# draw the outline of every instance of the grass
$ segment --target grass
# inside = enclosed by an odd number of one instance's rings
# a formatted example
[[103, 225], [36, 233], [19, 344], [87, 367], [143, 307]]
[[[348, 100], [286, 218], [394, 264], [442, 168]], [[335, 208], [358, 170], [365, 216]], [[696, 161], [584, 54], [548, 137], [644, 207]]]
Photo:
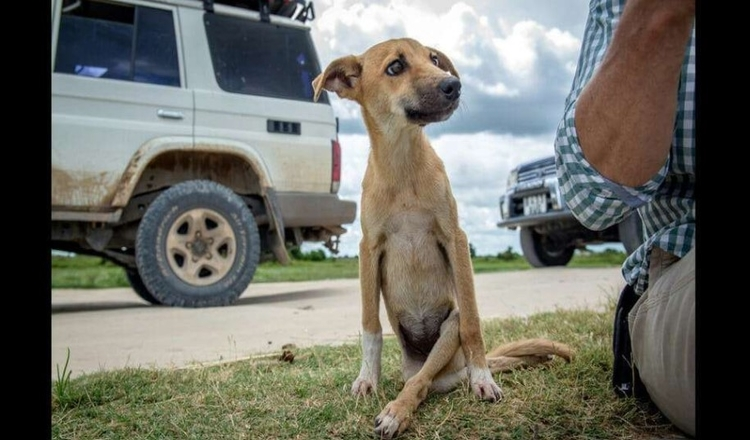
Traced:
[[[52, 392], [52, 439], [371, 439], [374, 418], [386, 403], [395, 397], [402, 386], [398, 345], [393, 337], [386, 337], [383, 350], [383, 371], [379, 390], [372, 397], [356, 399], [349, 394], [349, 388], [359, 369], [360, 349], [357, 344], [294, 349], [295, 360], [290, 363], [271, 358], [245, 360], [199, 368], [163, 370], [133, 368], [85, 375], [69, 381], [63, 394]], [[547, 366], [497, 375], [496, 378], [506, 397], [498, 404], [480, 402], [464, 387], [442, 395], [429, 395], [402, 439], [517, 439], [556, 440], [621, 439], [643, 440], [677, 435], [677, 431], [658, 412], [631, 399], [618, 399], [610, 389], [612, 305], [608, 311], [557, 311], [520, 318], [484, 321], [483, 329], [487, 346], [528, 337], [546, 337], [565, 342], [576, 348], [576, 357], [569, 364], [557, 358]]]
[[[130, 287], [124, 271], [121, 267], [99, 257], [80, 255], [72, 257], [53, 255], [51, 269], [51, 287], [57, 289], [74, 288], [91, 289], [125, 287]], [[319, 261], [308, 260], [303, 253], [302, 258], [294, 259], [287, 267], [274, 262], [265, 262], [259, 265], [252, 283], [258, 283], [289, 281], [302, 281], [358, 277], [358, 258], [329, 258]], [[478, 256], [473, 258], [474, 273], [515, 270], [526, 270], [532, 268], [521, 255], [507, 251], [494, 256]], [[624, 253], [611, 250], [596, 253], [577, 252], [567, 267], [608, 267], [621, 265], [625, 257]]]
[[[400, 376], [400, 352], [395, 338], [386, 336], [383, 351], [383, 373], [378, 391], [368, 398], [354, 398], [348, 393], [352, 380], [357, 376], [361, 357], [359, 344], [294, 349], [294, 362], [283, 362], [272, 356], [183, 369], [153, 369], [131, 368], [90, 374], [71, 379], [65, 363], [51, 387], [51, 439], [300, 439], [372, 439], [373, 419], [404, 385]], [[540, 313], [529, 317], [483, 321], [486, 346], [529, 337], [545, 337], [567, 343], [577, 351], [571, 364], [558, 359], [546, 366], [496, 375], [496, 379], [506, 395], [502, 402], [493, 404], [478, 401], [465, 386], [443, 395], [428, 395], [402, 439], [592, 440], [597, 439], [647, 440], [679, 435], [661, 413], [632, 399], [618, 399], [610, 388], [613, 302], [602, 312], [586, 310]], [[97, 257], [52, 257], [52, 287], [128, 287], [122, 269]], [[358, 276], [356, 258], [315, 260], [295, 259], [289, 267], [267, 262], [259, 266], [254, 282], [305, 280]], [[521, 256], [506, 252], [497, 256], [473, 257], [475, 272], [530, 269]], [[619, 267], [625, 256], [620, 252], [606, 251], [599, 253], [577, 253], [569, 267]]]
[[72, 371], [68, 370], [68, 368], [70, 357], [70, 350], [68, 347], [65, 363], [61, 371], [59, 364], [56, 367], [57, 379], [54, 383], [54, 394], [63, 406], [67, 400], [67, 395]]

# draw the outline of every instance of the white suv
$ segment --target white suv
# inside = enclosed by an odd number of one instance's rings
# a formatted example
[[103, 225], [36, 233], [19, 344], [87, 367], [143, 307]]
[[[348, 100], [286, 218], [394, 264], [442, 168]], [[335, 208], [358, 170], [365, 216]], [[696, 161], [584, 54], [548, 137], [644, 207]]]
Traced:
[[338, 198], [341, 162], [337, 120], [325, 94], [314, 103], [311, 82], [321, 69], [306, 21], [315, 17], [311, 4], [303, 1], [93, 0], [52, 0], [51, 147], [51, 247], [55, 249], [102, 256], [124, 267], [135, 292], [149, 303], [189, 307], [230, 305], [246, 290], [262, 257], [288, 262], [287, 246], [320, 241], [336, 253], [339, 236], [345, 232], [344, 225], [355, 221], [356, 203]]

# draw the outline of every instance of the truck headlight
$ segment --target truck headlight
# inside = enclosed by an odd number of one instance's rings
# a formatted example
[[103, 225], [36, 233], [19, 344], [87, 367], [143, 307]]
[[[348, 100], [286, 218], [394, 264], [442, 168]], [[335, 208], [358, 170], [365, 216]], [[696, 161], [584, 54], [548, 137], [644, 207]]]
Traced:
[[509, 217], [509, 202], [505, 196], [501, 197], [499, 202], [500, 208], [500, 213], [502, 218], [504, 219], [508, 219]]
[[506, 187], [511, 188], [515, 186], [518, 182], [518, 170], [512, 170], [508, 175]]

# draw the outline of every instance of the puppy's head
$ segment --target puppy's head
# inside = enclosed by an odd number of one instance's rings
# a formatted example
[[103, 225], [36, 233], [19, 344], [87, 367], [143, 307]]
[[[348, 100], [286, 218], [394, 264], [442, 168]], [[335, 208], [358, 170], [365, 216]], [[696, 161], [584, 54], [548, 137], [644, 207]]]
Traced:
[[379, 121], [396, 122], [400, 120], [406, 123], [423, 125], [448, 119], [459, 105], [461, 85], [457, 72], [449, 58], [438, 50], [424, 46], [413, 39], [404, 38], [385, 41], [375, 45], [359, 56], [349, 55], [332, 61], [312, 83], [316, 101], [323, 89], [336, 93], [339, 97], [353, 100], [359, 103], [366, 114]]

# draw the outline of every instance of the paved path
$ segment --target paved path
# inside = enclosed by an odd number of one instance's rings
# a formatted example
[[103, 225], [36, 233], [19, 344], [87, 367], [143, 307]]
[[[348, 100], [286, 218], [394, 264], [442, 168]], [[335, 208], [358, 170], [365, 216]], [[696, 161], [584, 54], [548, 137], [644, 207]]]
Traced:
[[[52, 289], [51, 302], [52, 378], [57, 379], [56, 367], [64, 365], [69, 347], [72, 377], [91, 372], [137, 366], [167, 368], [236, 360], [263, 353], [280, 353], [283, 344], [292, 343], [300, 347], [357, 341], [360, 330], [360, 291], [358, 281], [354, 279], [307, 282], [252, 284], [233, 307], [190, 309], [150, 306], [128, 288], [96, 290]], [[483, 319], [528, 315], [544, 311], [585, 308], [601, 310], [618, 294], [623, 284], [619, 268], [593, 269], [546, 268], [531, 270], [480, 274], [475, 277], [478, 306]], [[381, 314], [385, 333], [391, 332], [384, 310]]]

